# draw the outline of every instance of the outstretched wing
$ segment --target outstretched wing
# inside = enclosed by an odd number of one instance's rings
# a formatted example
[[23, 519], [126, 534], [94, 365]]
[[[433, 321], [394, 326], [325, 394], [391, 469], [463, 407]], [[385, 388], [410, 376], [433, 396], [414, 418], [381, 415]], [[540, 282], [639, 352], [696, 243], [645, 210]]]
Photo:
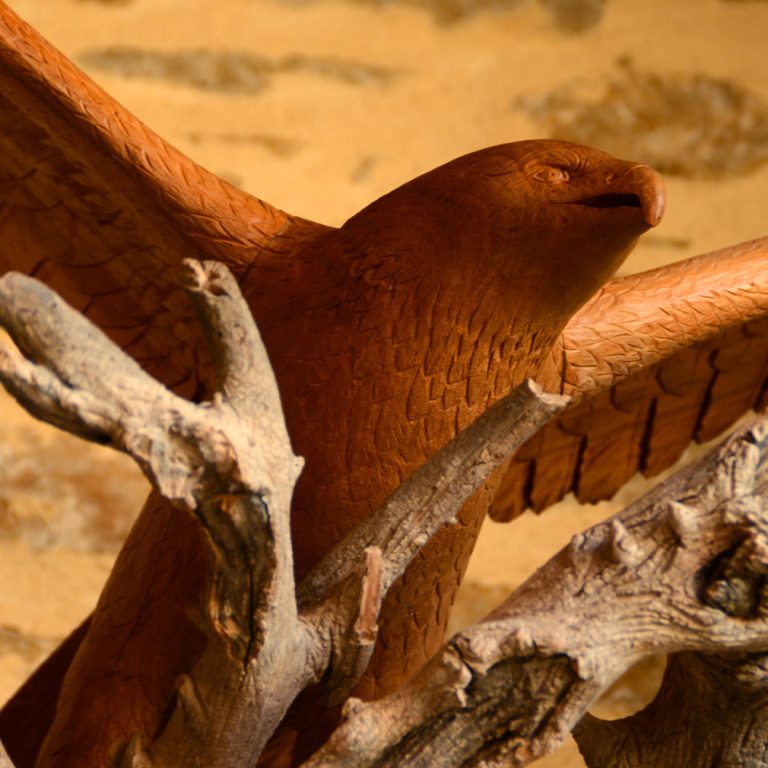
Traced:
[[0, 273], [13, 269], [30, 273], [48, 283], [110, 335], [160, 380], [188, 396], [198, 389], [202, 346], [178, 283], [177, 269], [182, 259], [192, 257], [219, 259], [241, 272], [267, 253], [290, 250], [291, 233], [301, 230], [303, 236], [326, 228], [293, 218], [244, 193], [193, 163], [144, 126], [0, 2]]
[[[202, 338], [179, 284], [178, 267], [184, 258], [209, 258], [225, 262], [241, 280], [257, 283], [262, 270], [290, 270], [291, 257], [305, 244], [329, 229], [288, 215], [235, 188], [190, 161], [132, 116], [20, 19], [0, 0], [0, 273], [18, 269], [46, 282], [111, 336], [154, 376], [186, 397], [200, 395], [207, 360]], [[0, 726], [19, 766], [32, 763], [50, 722], [62, 678], [85, 631], [85, 624], [65, 642], [2, 711]]]
[[582, 503], [608, 499], [638, 471], [651, 477], [675, 463], [692, 440], [703, 442], [716, 436], [749, 410], [765, 407], [768, 383], [768, 237], [637, 275], [611, 281], [568, 323], [540, 379], [545, 388], [571, 394], [576, 402], [515, 454], [490, 511], [496, 521], [511, 520], [528, 507], [540, 512], [572, 491]]

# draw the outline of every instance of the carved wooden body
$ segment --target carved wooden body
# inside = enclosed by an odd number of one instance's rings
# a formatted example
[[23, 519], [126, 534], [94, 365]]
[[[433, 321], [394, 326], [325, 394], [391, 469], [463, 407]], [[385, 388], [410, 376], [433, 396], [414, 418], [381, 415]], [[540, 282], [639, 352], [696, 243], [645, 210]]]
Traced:
[[[208, 368], [197, 331], [175, 282], [175, 268], [188, 255], [220, 259], [235, 271], [265, 339], [279, 383], [294, 449], [308, 461], [294, 497], [294, 542], [299, 576], [441, 445], [524, 377], [538, 375], [555, 389], [568, 379], [565, 353], [569, 319], [610, 276], [642, 232], [662, 216], [663, 196], [658, 176], [646, 167], [617, 160], [598, 151], [559, 142], [523, 142], [482, 150], [423, 175], [369, 206], [337, 230], [288, 216], [203, 171], [150, 133], [0, 4], [0, 145], [3, 161], [0, 183], [0, 263], [45, 279], [109, 333], [155, 376], [186, 395], [202, 397]], [[54, 722], [41, 753], [40, 766], [99, 766], [137, 730], [150, 738], [161, 727], [179, 675], [194, 662], [202, 642], [194, 620], [208, 566], [196, 523], [160, 500], [152, 497], [125, 545], [92, 619], [0, 717], [0, 732], [19, 768], [30, 765], [52, 715], [51, 695], [40, 704], [68, 668]], [[377, 652], [356, 693], [369, 698], [393, 689], [424, 662], [439, 644], [453, 595], [494, 491], [491, 487], [465, 508], [460, 525], [438, 534], [387, 599]], [[763, 288], [756, 299], [721, 322], [640, 357], [639, 368], [767, 310]], [[536, 446], [512, 470], [505, 494], [521, 508], [539, 492], [530, 469]], [[618, 365], [592, 389], [608, 387], [631, 371]], [[571, 477], [546, 499], [573, 487]], [[621, 471], [635, 472], [630, 458]], [[651, 301], [659, 304], [663, 282]], [[747, 269], [748, 291], [756, 285]]]

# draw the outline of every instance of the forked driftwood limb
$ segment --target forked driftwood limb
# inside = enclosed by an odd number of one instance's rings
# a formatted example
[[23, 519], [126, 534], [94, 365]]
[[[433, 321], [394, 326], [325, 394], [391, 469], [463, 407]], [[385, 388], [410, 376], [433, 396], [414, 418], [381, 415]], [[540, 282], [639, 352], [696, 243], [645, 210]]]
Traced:
[[626, 722], [603, 724], [591, 717], [575, 731], [591, 768], [673, 765], [757, 767], [765, 764], [766, 666], [764, 653], [768, 648], [768, 521], [764, 513], [768, 476], [768, 421], [756, 421], [702, 460], [665, 483], [615, 517], [578, 536], [481, 623], [454, 636], [419, 675], [393, 695], [371, 703], [349, 700], [345, 720], [326, 744], [304, 767], [524, 765], [551, 751], [580, 720], [591, 703], [624, 670], [647, 653], [676, 652], [659, 698], [647, 711]]
[[150, 743], [138, 734], [125, 746], [121, 766], [162, 765], [251, 766], [289, 705], [304, 687], [323, 679], [331, 702], [342, 699], [365, 669], [376, 637], [376, 622], [382, 597], [439, 527], [452, 522], [464, 502], [509, 455], [567, 403], [567, 398], [545, 394], [530, 382], [509, 395], [437, 455], [398, 490], [375, 517], [376, 525], [365, 524], [334, 548], [296, 593], [293, 577], [289, 524], [290, 496], [301, 465], [290, 449], [274, 378], [259, 335], [231, 274], [218, 263], [188, 263], [185, 279], [212, 352], [218, 387], [211, 402], [196, 405], [177, 397], [153, 380], [101, 333], [41, 283], [14, 273], [0, 279], [0, 321], [21, 350], [0, 349], [0, 380], [32, 414], [76, 434], [130, 453], [162, 495], [196, 516], [206, 532], [214, 557], [204, 630], [210, 639], [197, 666], [178, 681], [177, 705], [161, 736]]
[[[342, 701], [364, 670], [376, 637], [380, 599], [434, 533], [448, 523], [489, 474], [568, 401], [526, 384], [498, 403], [401, 486], [371, 520], [351, 532], [297, 588], [293, 578], [289, 524], [290, 495], [301, 465], [292, 453], [267, 355], [233, 278], [221, 265], [188, 263], [186, 281], [211, 347], [218, 384], [212, 402], [196, 405], [172, 395], [42, 284], [13, 273], [0, 280], [0, 321], [22, 351], [0, 348], [0, 379], [31, 412], [70, 431], [130, 453], [161, 493], [201, 521], [214, 556], [204, 627], [210, 639], [198, 664], [178, 681], [177, 706], [161, 736], [151, 742], [137, 734], [124, 748], [120, 766], [244, 766], [250, 767], [292, 701], [305, 686], [322, 680], [330, 703]], [[580, 535], [483, 621], [453, 637], [416, 678], [392, 695], [370, 704], [348, 699], [343, 723], [305, 767], [345, 766], [524, 765], [553, 750], [573, 727], [590, 766], [723, 765], [742, 767], [764, 765], [766, 696], [763, 691], [768, 645], [768, 523], [766, 516], [768, 422], [758, 420], [692, 467], [679, 474], [618, 515]], [[603, 723], [583, 714], [603, 689], [642, 655], [661, 652], [674, 653], [660, 696], [647, 710], [624, 722]]]
[[[212, 401], [198, 406], [174, 395], [147, 374], [93, 326], [40, 283], [11, 273], [0, 281], [0, 320], [24, 355], [6, 348], [0, 356], [0, 374], [7, 388], [34, 414], [74, 433], [129, 453], [164, 496], [197, 516], [205, 530], [214, 558], [203, 630], [210, 639], [195, 670], [179, 680], [176, 707], [161, 737], [148, 745], [137, 737], [127, 746], [123, 765], [131, 765], [141, 757], [147, 765], [190, 764], [196, 759], [209, 766], [231, 766], [255, 757], [304, 682], [302, 664], [290, 663], [305, 657], [305, 635], [296, 610], [289, 522], [290, 495], [302, 464], [291, 451], [271, 368], [248, 309], [230, 273], [216, 264], [188, 264], [185, 279], [212, 348], [218, 390]], [[246, 727], [233, 728], [229, 720], [233, 716]], [[294, 684], [285, 670], [296, 672]]]

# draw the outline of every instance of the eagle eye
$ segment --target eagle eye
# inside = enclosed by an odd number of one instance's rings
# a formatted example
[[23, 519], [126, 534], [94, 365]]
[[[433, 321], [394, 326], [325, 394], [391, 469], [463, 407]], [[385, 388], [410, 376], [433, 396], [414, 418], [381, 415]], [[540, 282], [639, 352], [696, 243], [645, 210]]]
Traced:
[[540, 182], [550, 184], [560, 184], [569, 181], [571, 175], [565, 167], [552, 165], [553, 166], [543, 166], [533, 173], [533, 178]]

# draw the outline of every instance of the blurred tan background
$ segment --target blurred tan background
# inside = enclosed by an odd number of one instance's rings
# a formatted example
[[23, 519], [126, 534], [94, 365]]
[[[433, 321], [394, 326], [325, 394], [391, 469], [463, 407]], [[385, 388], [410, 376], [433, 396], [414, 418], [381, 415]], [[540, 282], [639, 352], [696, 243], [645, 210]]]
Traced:
[[[486, 145], [532, 137], [556, 136], [592, 144], [624, 157], [652, 163], [668, 177], [668, 211], [664, 222], [644, 239], [624, 269], [635, 271], [768, 233], [768, 59], [768, 3], [757, 0], [433, 0], [35, 0], [10, 0], [10, 5], [151, 127], [209, 169], [282, 208], [325, 223], [338, 224], [371, 200], [409, 178], [455, 156]], [[0, 697], [7, 698], [34, 666], [92, 607], [122, 539], [145, 494], [145, 483], [128, 461], [34, 423], [3, 395], [0, 399], [0, 647]], [[529, 516], [509, 526], [486, 525], [457, 608], [456, 626], [479, 618], [576, 532], [618, 508], [642, 488], [640, 479], [612, 502], [585, 509], [568, 500], [540, 518]], [[638, 707], [656, 683], [660, 663], [648, 662], [608, 695], [596, 711], [618, 717]], [[551, 768], [584, 765], [572, 743], [540, 764]]]

